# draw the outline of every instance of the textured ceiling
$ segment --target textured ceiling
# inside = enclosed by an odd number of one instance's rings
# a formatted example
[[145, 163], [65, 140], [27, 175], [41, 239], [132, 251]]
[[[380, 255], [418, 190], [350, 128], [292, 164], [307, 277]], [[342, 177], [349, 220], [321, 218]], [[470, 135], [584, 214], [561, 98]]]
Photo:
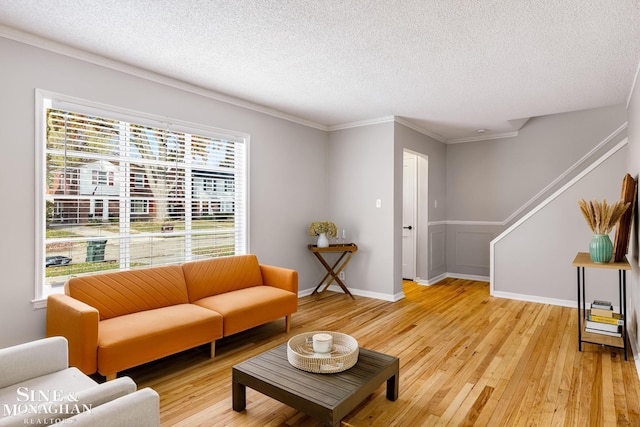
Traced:
[[475, 129], [486, 128], [489, 135], [515, 132], [529, 117], [626, 103], [640, 58], [640, 0], [366, 0], [288, 0], [218, 0], [0, 0], [0, 25], [155, 72], [232, 97], [288, 114], [329, 129], [394, 116], [451, 142], [478, 136]]

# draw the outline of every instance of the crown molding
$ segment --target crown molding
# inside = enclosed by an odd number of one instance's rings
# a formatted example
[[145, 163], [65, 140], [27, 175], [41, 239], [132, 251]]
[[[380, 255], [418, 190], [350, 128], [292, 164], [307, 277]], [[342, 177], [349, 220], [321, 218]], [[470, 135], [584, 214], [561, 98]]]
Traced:
[[400, 118], [392, 116], [328, 126], [311, 121], [254, 103], [217, 92], [145, 69], [118, 61], [87, 51], [9, 27], [0, 24], [0, 37], [12, 40], [38, 48], [124, 73], [215, 100], [261, 113], [309, 127], [324, 131], [332, 131], [392, 122], [397, 122], [444, 143], [446, 142], [445, 138]]
[[187, 82], [118, 61], [90, 52], [76, 48], [29, 33], [5, 26], [0, 24], [0, 36], [8, 39], [69, 57], [141, 78], [218, 101], [275, 117], [309, 127], [325, 131], [330, 130], [327, 126], [273, 109], [268, 107], [201, 87]]
[[432, 138], [438, 141], [443, 143], [447, 143], [447, 139], [438, 134], [428, 130], [413, 123], [405, 119], [396, 116], [395, 119], [396, 122], [412, 129], [416, 131]]
[[384, 117], [372, 119], [353, 122], [349, 122], [341, 124], [328, 126], [327, 129], [329, 131], [333, 131], [354, 128], [373, 125], [377, 124], [393, 122], [394, 120], [394, 116], [388, 116]]
[[481, 141], [497, 139], [516, 137], [519, 135], [518, 131], [509, 132], [496, 134], [490, 134], [479, 136], [460, 138], [450, 139], [445, 142], [448, 144], [455, 144], [460, 143]]
[[380, 118], [346, 123], [327, 127], [329, 131], [333, 131], [372, 125], [383, 123], [393, 122], [398, 123], [434, 139], [442, 143], [449, 144], [480, 141], [497, 139], [514, 137], [518, 137], [518, 131], [470, 137], [453, 139], [447, 139], [442, 136], [417, 125], [401, 117], [395, 116], [389, 116]]
[[[417, 125], [401, 117], [392, 116], [328, 126], [255, 103], [218, 92], [190, 83], [142, 68], [115, 60], [87, 51], [0, 24], [0, 36], [12, 40], [69, 57], [131, 75], [221, 102], [250, 110], [323, 131], [332, 131], [391, 122], [396, 122], [445, 144], [450, 144], [506, 138], [518, 136], [518, 132], [513, 132], [464, 138], [448, 139], [438, 134]], [[640, 63], [627, 103], [627, 108], [640, 72]]]
[[478, 136], [461, 138], [447, 139], [440, 135], [417, 125], [401, 117], [395, 117], [395, 122], [399, 123], [416, 131], [426, 135], [440, 142], [447, 144], [454, 144], [459, 143], [480, 141], [516, 137], [519, 135], [518, 131], [507, 132], [496, 134], [490, 134]]
[[399, 123], [418, 132], [430, 137], [442, 143], [446, 143], [446, 139], [439, 135], [397, 116], [388, 116], [374, 119], [345, 123], [337, 125], [329, 126], [327, 130], [332, 131], [353, 128], [391, 122]]

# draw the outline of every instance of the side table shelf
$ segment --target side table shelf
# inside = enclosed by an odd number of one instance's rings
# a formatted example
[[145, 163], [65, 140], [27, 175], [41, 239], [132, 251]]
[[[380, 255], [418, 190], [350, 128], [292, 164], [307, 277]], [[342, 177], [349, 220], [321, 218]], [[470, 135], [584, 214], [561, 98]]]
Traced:
[[[602, 263], [596, 263], [591, 260], [589, 253], [580, 252], [576, 256], [572, 264], [577, 270], [577, 293], [578, 315], [578, 345], [579, 351], [582, 351], [582, 342], [624, 349], [624, 356], [626, 361], [628, 358], [628, 341], [626, 315], [627, 314], [626, 303], [626, 271], [632, 269], [626, 258], [622, 261], [618, 262]], [[623, 321], [621, 337], [614, 337], [586, 331], [587, 310], [585, 292], [585, 268], [592, 268], [618, 270], [619, 313]]]

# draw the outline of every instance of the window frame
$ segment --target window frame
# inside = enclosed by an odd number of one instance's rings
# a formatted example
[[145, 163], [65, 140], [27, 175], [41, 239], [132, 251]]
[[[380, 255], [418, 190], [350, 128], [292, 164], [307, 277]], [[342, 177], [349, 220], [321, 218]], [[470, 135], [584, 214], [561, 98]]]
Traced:
[[[239, 193], [241, 206], [236, 208], [237, 215], [234, 227], [235, 233], [241, 237], [235, 241], [236, 253], [250, 253], [249, 235], [250, 211], [249, 201], [250, 135], [246, 133], [231, 131], [210, 126], [127, 109], [82, 99], [36, 88], [35, 93], [35, 215], [35, 269], [34, 298], [32, 302], [35, 308], [45, 308], [48, 295], [63, 292], [63, 288], [47, 286], [45, 278], [46, 238], [46, 189], [47, 164], [46, 160], [47, 142], [47, 108], [52, 108], [75, 111], [80, 113], [159, 128], [165, 127], [177, 132], [231, 141], [241, 144], [243, 157], [239, 159], [242, 163], [239, 186], [245, 190]], [[107, 174], [105, 185], [114, 185], [111, 176]], [[122, 268], [114, 271], [123, 271], [131, 268]]]

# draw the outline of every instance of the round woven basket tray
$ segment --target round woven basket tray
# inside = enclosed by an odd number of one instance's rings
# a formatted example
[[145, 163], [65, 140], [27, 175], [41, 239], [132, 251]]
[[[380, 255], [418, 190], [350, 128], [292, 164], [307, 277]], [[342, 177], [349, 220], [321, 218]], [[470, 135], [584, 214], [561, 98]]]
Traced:
[[[358, 359], [359, 349], [357, 341], [352, 337], [343, 333], [326, 331], [308, 332], [293, 337], [288, 341], [287, 348], [287, 354], [288, 360], [294, 367], [308, 372], [319, 373], [337, 373], [348, 369], [355, 365]], [[319, 333], [328, 334], [333, 337], [333, 344], [331, 353], [314, 353], [312, 336]]]

